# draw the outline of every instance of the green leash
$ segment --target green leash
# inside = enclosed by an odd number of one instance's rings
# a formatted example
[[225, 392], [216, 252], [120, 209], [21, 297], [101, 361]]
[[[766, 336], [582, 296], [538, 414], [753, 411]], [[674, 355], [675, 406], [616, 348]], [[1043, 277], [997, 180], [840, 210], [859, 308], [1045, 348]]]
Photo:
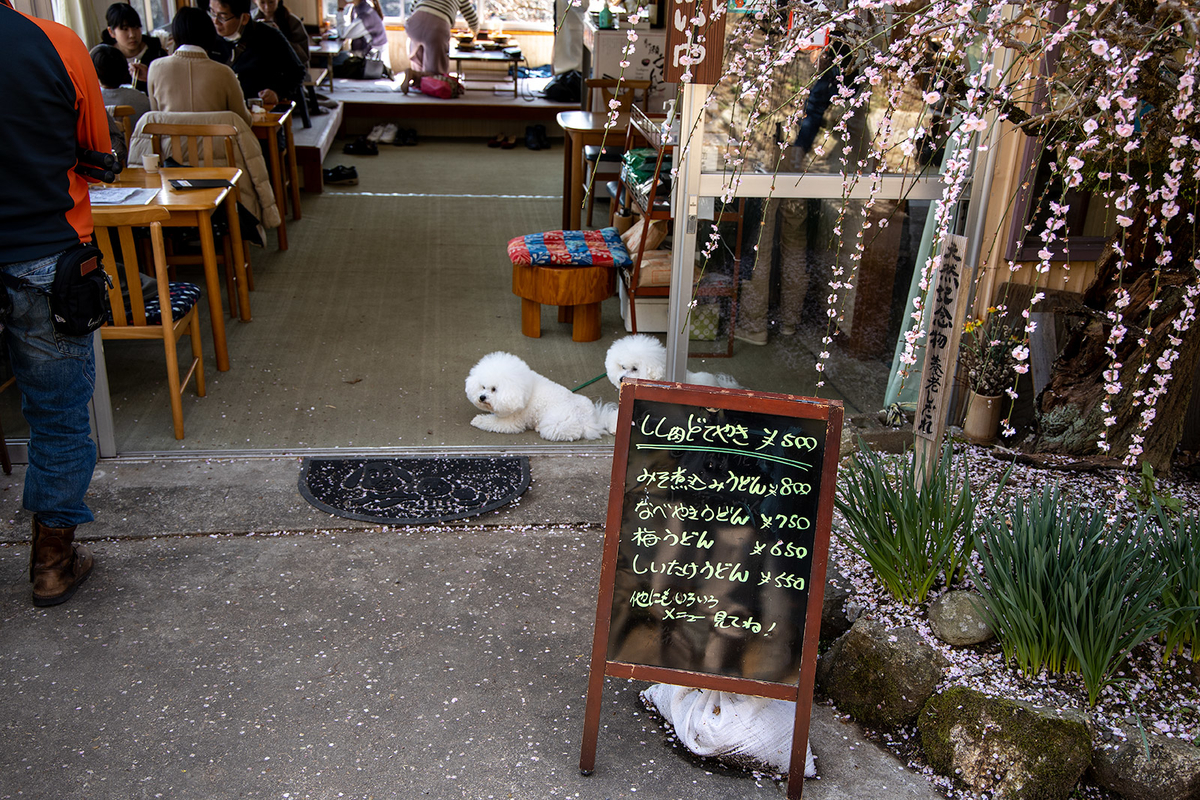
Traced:
[[607, 373], [601, 373], [601, 374], [586, 382], [574, 388], [571, 392], [576, 392], [583, 388], [584, 388], [606, 377]]

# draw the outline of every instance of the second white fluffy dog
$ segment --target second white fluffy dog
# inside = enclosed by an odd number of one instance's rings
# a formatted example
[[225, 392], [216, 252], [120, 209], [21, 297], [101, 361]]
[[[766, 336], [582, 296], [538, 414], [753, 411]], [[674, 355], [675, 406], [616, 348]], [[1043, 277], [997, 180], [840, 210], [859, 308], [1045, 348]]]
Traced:
[[528, 430], [536, 430], [542, 438], [552, 441], [590, 440], [615, 431], [617, 411], [615, 404], [602, 404], [579, 395], [535, 372], [520, 358], [507, 352], [497, 351], [484, 356], [471, 370], [465, 381], [466, 395], [473, 405], [487, 413], [475, 416], [470, 423], [475, 427], [488, 432], [516, 434]]
[[[644, 334], [634, 334], [618, 339], [610, 346], [605, 359], [606, 373], [611, 383], [619, 390], [621, 379], [665, 380], [666, 366], [666, 348], [657, 338]], [[686, 383], [731, 388], [741, 388], [739, 383], [732, 376], [722, 373], [698, 372], [686, 371]]]

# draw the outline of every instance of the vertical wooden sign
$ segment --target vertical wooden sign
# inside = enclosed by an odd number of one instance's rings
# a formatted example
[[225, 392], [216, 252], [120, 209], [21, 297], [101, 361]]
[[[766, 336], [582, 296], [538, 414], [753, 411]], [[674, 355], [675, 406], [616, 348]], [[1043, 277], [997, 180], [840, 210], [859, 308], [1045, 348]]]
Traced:
[[843, 413], [841, 402], [676, 384], [634, 381], [622, 385], [580, 765], [585, 775], [594, 769], [604, 677], [613, 676], [793, 701], [796, 705], [788, 789], [790, 800], [801, 798]]
[[943, 242], [941, 261], [934, 274], [929, 328], [914, 425], [915, 441], [915, 455], [919, 476], [928, 475], [938, 458], [945, 427], [950, 384], [955, 372], [966, 305], [962, 300], [961, 287], [967, 240], [964, 236], [949, 235]]
[[668, 83], [680, 83], [684, 72], [691, 71], [690, 83], [710, 85], [718, 83], [722, 74], [726, 0], [669, 0], [667, 11], [667, 48], [664, 81]]

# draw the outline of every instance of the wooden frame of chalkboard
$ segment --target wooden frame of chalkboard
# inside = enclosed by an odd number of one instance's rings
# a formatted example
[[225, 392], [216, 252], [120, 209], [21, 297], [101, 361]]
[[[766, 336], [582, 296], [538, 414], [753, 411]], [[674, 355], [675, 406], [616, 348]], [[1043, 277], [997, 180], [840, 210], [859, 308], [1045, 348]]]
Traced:
[[667, 683], [796, 702], [788, 791], [789, 800], [801, 798], [843, 414], [840, 401], [646, 381], [622, 383], [580, 764], [584, 776], [594, 769], [604, 677], [608, 676]]

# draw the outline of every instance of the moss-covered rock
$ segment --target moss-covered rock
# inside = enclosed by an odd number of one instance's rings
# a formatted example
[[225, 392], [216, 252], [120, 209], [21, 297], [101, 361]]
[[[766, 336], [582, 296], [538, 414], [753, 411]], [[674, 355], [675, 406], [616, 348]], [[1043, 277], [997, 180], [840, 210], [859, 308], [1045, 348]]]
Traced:
[[881, 729], [892, 729], [914, 720], [941, 681], [946, 659], [910, 628], [890, 629], [868, 618], [859, 618], [819, 661], [817, 679], [819, 686], [838, 706], [863, 724]]
[[1040, 708], [1027, 703], [989, 696], [966, 687], [954, 687], [930, 699], [920, 714], [919, 725], [922, 746], [934, 770], [977, 792], [986, 792], [998, 799], [1023, 800], [1059, 800], [1066, 797], [1090, 765], [1091, 758], [1091, 733], [1089, 720], [1079, 712]]

